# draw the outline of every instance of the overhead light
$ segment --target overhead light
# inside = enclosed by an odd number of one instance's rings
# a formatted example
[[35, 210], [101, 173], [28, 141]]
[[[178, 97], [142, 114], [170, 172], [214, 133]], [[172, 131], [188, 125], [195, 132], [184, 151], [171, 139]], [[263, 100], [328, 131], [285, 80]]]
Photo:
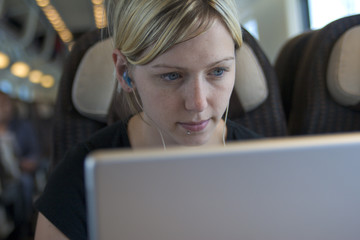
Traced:
[[36, 1], [38, 5], [42, 10], [49, 21], [55, 30], [58, 34], [60, 38], [64, 43], [69, 44], [73, 41], [73, 36], [72, 34], [66, 25], [58, 12], [55, 7], [51, 4], [49, 0], [36, 0]]
[[35, 84], [39, 84], [41, 82], [41, 78], [43, 75], [43, 73], [39, 70], [32, 70], [29, 74], [29, 78], [30, 82], [34, 83]]
[[104, 0], [92, 0], [93, 6], [94, 16], [96, 27], [100, 29], [103, 28], [105, 28], [107, 26], [107, 22], [106, 11], [104, 5]]
[[43, 75], [41, 78], [41, 85], [45, 88], [50, 88], [54, 86], [55, 82], [54, 77], [53, 77], [50, 75]]
[[37, 4], [41, 7], [44, 7], [50, 4], [50, 0], [36, 0]]
[[20, 62], [15, 62], [11, 67], [11, 73], [15, 76], [19, 77], [20, 78], [26, 78], [28, 75], [30, 71], [30, 69], [29, 65], [24, 62], [18, 61]]
[[75, 42], [72, 42], [68, 44], [69, 51], [71, 51], [74, 46]]
[[0, 52], [0, 69], [4, 69], [8, 67], [10, 63], [10, 59], [5, 53], [1, 52]]
[[95, 5], [99, 5], [104, 3], [104, 0], [92, 0], [92, 3]]

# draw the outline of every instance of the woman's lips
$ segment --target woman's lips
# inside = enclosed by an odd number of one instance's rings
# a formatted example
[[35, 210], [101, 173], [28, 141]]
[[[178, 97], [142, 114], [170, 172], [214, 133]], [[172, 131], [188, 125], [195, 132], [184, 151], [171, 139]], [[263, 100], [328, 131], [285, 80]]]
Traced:
[[179, 124], [186, 130], [192, 132], [198, 132], [204, 130], [207, 126], [210, 120], [203, 120], [205, 121], [193, 122], [180, 122]]

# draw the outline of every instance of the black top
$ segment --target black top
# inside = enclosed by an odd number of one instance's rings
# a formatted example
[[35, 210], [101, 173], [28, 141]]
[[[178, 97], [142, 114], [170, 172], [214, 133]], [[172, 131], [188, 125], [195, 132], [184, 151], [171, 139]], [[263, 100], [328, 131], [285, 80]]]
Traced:
[[[127, 132], [127, 124], [120, 122], [101, 130], [85, 142], [79, 144], [72, 148], [65, 156], [65, 157], [54, 170], [41, 197], [35, 203], [36, 208], [53, 224], [70, 239], [87, 239], [87, 229], [86, 206], [84, 179], [84, 161], [87, 155], [92, 151], [96, 149], [123, 148], [131, 148]], [[227, 120], [227, 142], [235, 140], [258, 138], [256, 134], [234, 122]]]

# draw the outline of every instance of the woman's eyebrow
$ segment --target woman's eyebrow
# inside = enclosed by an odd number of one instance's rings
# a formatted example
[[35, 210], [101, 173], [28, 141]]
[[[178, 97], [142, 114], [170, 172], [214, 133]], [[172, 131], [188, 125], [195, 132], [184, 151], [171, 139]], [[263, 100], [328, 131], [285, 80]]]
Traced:
[[209, 64], [208, 66], [207, 64], [207, 67], [211, 67], [219, 64], [223, 62], [235, 60], [235, 57], [233, 56], [229, 57], [227, 57], [221, 60], [217, 61], [214, 62]]
[[[180, 69], [180, 70], [184, 69], [184, 68], [177, 66], [170, 65], [165, 63], [158, 63], [160, 64], [156, 64], [150, 67], [153, 68], [165, 68]], [[223, 62], [230, 61], [234, 60], [236, 58], [233, 56], [229, 57], [227, 57], [223, 59], [216, 61], [207, 65], [206, 67], [208, 68], [216, 65]]]

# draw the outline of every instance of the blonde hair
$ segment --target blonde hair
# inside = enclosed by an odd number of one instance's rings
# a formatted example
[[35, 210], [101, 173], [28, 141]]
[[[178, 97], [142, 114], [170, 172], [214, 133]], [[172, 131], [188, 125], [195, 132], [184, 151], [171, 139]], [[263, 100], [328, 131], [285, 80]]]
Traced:
[[222, 20], [227, 27], [234, 40], [236, 48], [242, 45], [242, 39], [241, 28], [237, 16], [236, 6], [233, 0], [111, 0], [108, 5], [110, 29], [114, 42], [114, 47], [120, 50], [131, 65], [142, 65], [148, 63], [175, 45], [190, 39], [206, 31], [216, 17]]
[[[239, 23], [236, 4], [233, 0], [109, 0], [108, 5], [109, 29], [110, 33], [113, 37], [114, 48], [119, 49], [126, 58], [130, 65], [143, 65], [148, 63], [171, 48], [175, 45], [193, 38], [206, 31], [212, 24], [215, 19], [220, 19], [226, 26], [234, 41], [235, 48], [239, 48], [242, 44], [242, 35], [241, 28]], [[134, 97], [125, 96], [125, 99], [129, 104], [134, 103]], [[135, 113], [134, 110], [140, 111], [138, 107], [132, 104], [130, 112]]]

